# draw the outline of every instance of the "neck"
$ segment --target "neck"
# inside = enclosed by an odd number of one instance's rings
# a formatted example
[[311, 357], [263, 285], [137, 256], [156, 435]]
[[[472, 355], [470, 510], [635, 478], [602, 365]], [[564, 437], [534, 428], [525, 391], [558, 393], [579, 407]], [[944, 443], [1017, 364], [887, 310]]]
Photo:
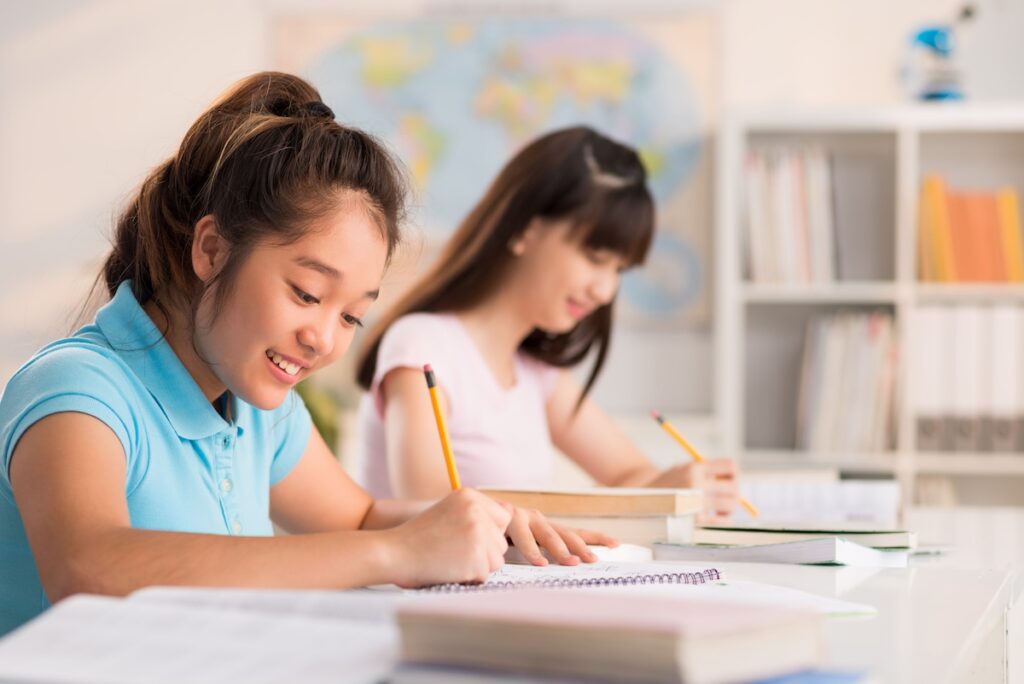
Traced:
[[520, 309], [509, 295], [506, 289], [466, 310], [459, 311], [457, 315], [489, 364], [499, 377], [509, 377], [505, 374], [512, 372], [514, 358], [522, 342], [535, 329], [532, 320]]
[[180, 361], [200, 388], [207, 400], [217, 408], [216, 400], [228, 389], [212, 370], [209, 364], [200, 357], [196, 350], [191, 336], [187, 331], [191, 329], [179, 307], [171, 305], [165, 307], [170, 315], [165, 314], [156, 303], [155, 299], [152, 299], [142, 307], [159, 330], [164, 333], [164, 337]]

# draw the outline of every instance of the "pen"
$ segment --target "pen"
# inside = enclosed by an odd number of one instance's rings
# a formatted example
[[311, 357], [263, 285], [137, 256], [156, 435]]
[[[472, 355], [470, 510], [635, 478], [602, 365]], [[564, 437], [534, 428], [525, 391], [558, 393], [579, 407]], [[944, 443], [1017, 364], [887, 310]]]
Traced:
[[426, 364], [423, 368], [437, 426], [439, 436], [450, 482], [452, 490], [458, 490], [461, 486], [458, 473], [452, 452], [443, 414], [439, 402], [434, 372], [430, 364]]
[[[695, 462], [702, 463], [706, 460], [678, 431], [674, 426], [670, 423], [656, 410], [652, 410], [651, 414], [666, 432], [676, 440], [689, 454]], [[739, 497], [739, 503], [749, 512], [752, 517], [758, 517], [761, 513], [750, 501], [743, 497]]]

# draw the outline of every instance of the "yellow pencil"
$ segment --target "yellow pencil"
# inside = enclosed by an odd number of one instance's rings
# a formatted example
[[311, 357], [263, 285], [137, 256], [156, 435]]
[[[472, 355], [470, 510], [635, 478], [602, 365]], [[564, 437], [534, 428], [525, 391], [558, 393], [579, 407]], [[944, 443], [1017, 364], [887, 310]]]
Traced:
[[426, 364], [423, 368], [436, 422], [449, 478], [452, 490], [458, 490], [461, 486], [458, 473], [452, 452], [443, 414], [439, 402], [434, 372], [430, 364]]
[[[673, 425], [666, 420], [658, 411], [652, 409], [651, 414], [666, 432], [676, 440], [689, 454], [695, 462], [702, 463], [706, 460], [676, 429]], [[759, 511], [750, 501], [743, 497], [739, 497], [739, 502], [750, 514], [753, 518], [760, 515]]]

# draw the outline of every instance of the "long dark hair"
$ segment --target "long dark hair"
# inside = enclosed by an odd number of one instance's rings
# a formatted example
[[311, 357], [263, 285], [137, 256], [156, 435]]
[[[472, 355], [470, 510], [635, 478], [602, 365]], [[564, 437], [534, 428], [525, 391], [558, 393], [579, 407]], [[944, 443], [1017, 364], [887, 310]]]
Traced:
[[[654, 202], [646, 183], [646, 173], [637, 152], [586, 127], [573, 127], [549, 133], [529, 143], [502, 169], [485, 194], [458, 228], [431, 269], [388, 311], [370, 332], [356, 367], [358, 385], [368, 390], [374, 377], [381, 338], [392, 323], [408, 313], [466, 310], [486, 298], [498, 287], [512, 258], [508, 245], [535, 218], [572, 221], [574, 237], [587, 247], [612, 250], [622, 255], [629, 266], [644, 262], [652, 239], [655, 220]], [[520, 345], [523, 352], [553, 366], [566, 367], [581, 362], [596, 344], [596, 359], [579, 401], [591, 388], [605, 360], [610, 339], [612, 302], [596, 309], [567, 333], [550, 334], [536, 328]]]
[[[93, 291], [102, 283], [111, 298], [121, 283], [131, 278], [133, 293], [141, 305], [151, 300], [167, 315], [169, 304], [190, 310], [193, 326], [196, 308], [204, 292], [218, 283], [213, 311], [216, 317], [243, 261], [255, 246], [267, 242], [286, 245], [302, 237], [310, 223], [334, 209], [344, 192], [356, 192], [371, 212], [386, 241], [388, 260], [400, 239], [400, 224], [404, 216], [407, 185], [403, 169], [384, 147], [366, 132], [338, 124], [314, 87], [300, 77], [278, 72], [261, 72], [239, 81], [194, 122], [175, 154], [151, 171], [117, 222], [112, 246]], [[194, 225], [205, 215], [213, 215], [219, 232], [229, 245], [229, 255], [222, 269], [207, 284], [198, 279], [190, 265]]]

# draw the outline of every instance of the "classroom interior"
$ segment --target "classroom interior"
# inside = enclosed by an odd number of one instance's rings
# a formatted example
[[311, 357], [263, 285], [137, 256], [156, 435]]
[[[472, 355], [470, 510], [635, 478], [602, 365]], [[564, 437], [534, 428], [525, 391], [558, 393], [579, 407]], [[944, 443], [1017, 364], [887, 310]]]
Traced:
[[[0, 5], [0, 387], [38, 347], [70, 331], [106, 252], [115, 214], [155, 162], [170, 154], [190, 123], [231, 81], [267, 68], [308, 76], [340, 119], [380, 135], [406, 164], [416, 187], [406, 242], [387, 274], [377, 314], [425, 267], [502, 163], [528, 138], [556, 127], [585, 122], [641, 148], [658, 206], [658, 234], [646, 266], [625, 276], [616, 305], [616, 332], [594, 396], [653, 462], [666, 467], [680, 460], [680, 450], [649, 415], [661, 411], [704, 454], [738, 461], [743, 493], [772, 515], [901, 526], [985, 545], [984, 560], [1003, 569], [1024, 565], [1024, 242], [1020, 201], [1024, 184], [1024, 4], [1016, 0], [654, 0], [623, 3], [601, 0], [382, 0], [373, 4], [322, 0], [59, 0]], [[301, 388], [315, 420], [350, 473], [360, 471], [352, 353]], [[1024, 669], [992, 646], [982, 647], [981, 670], [955, 670], [959, 681], [1022, 681]], [[868, 665], [879, 681], [927, 681], [927, 657], [919, 645], [912, 654]], [[587, 475], [565, 458], [558, 463], [557, 487], [585, 487]], [[994, 622], [971, 631], [945, 633], [935, 646], [996, 633]], [[919, 581], [918, 594], [969, 579], [966, 574]], [[1008, 600], [1019, 604], [1019, 576]], [[893, 598], [879, 587], [871, 600]], [[1024, 629], [1017, 609], [1017, 642]]]

